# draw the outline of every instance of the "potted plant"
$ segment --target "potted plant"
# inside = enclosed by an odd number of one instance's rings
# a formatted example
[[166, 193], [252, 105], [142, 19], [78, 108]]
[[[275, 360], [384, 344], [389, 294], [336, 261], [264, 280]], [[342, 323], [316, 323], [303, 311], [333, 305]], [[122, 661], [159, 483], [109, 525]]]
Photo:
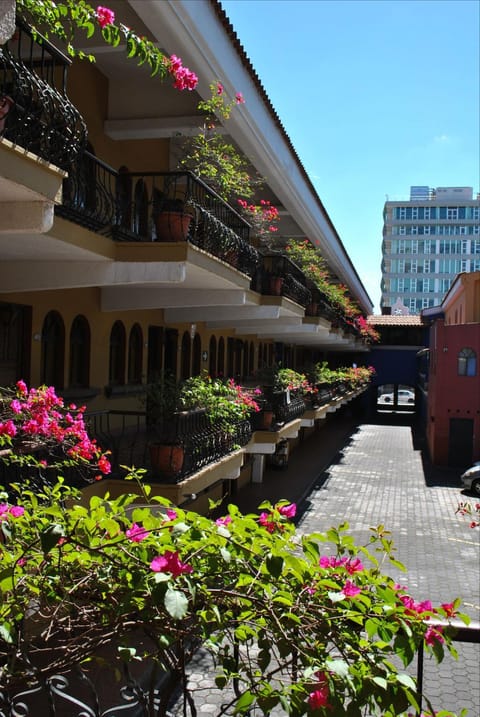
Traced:
[[193, 218], [192, 213], [187, 210], [184, 202], [180, 199], [170, 199], [164, 196], [156, 187], [153, 191], [153, 211], [152, 215], [155, 226], [157, 241], [174, 242], [186, 241]]
[[146, 402], [147, 422], [153, 428], [156, 438], [149, 444], [150, 462], [154, 472], [170, 479], [177, 475], [182, 471], [184, 460], [184, 449], [178, 434], [178, 423], [175, 419], [179, 404], [179, 386], [173, 374], [162, 372], [157, 380], [147, 386], [145, 398]]

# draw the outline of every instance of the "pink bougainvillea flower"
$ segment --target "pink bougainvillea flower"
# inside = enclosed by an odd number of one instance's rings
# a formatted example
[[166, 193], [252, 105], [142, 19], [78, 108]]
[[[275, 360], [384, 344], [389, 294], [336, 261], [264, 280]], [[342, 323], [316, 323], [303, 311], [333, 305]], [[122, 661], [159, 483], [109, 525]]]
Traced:
[[177, 519], [178, 516], [177, 515], [176, 511], [172, 509], [167, 509], [166, 513], [168, 520], [172, 521]]
[[456, 616], [457, 612], [454, 606], [454, 603], [442, 603], [441, 606], [445, 612], [448, 618], [452, 618]]
[[16, 384], [17, 390], [22, 394], [26, 394], [27, 392], [27, 387], [26, 383], [22, 380], [18, 380]]
[[8, 505], [3, 503], [4, 504], [0, 504], [0, 518], [5, 515], [9, 512], [9, 507]]
[[0, 435], [6, 435], [10, 437], [14, 437], [17, 433], [17, 429], [15, 425], [11, 419], [4, 422], [0, 422]]
[[134, 522], [131, 527], [125, 531], [125, 535], [133, 542], [140, 542], [146, 538], [149, 534], [149, 531], [145, 529], [141, 526]]
[[296, 514], [296, 506], [295, 502], [290, 504], [281, 506], [278, 509], [280, 514], [289, 519], [294, 518]]
[[222, 95], [224, 91], [224, 89], [223, 85], [219, 82], [217, 84], [217, 95]]
[[99, 459], [97, 463], [98, 469], [105, 475], [109, 474], [111, 471], [111, 465], [109, 461], [104, 454]]
[[96, 10], [96, 18], [98, 23], [102, 29], [106, 26], [113, 24], [115, 20], [115, 16], [114, 12], [110, 9], [102, 6], [98, 6]]
[[273, 533], [278, 527], [271, 513], [262, 512], [258, 519], [259, 524], [265, 528], [269, 533]]
[[10, 507], [9, 510], [10, 515], [15, 518], [20, 517], [25, 514], [25, 509], [21, 506], [16, 505]]
[[241, 92], [237, 92], [235, 96], [235, 100], [236, 104], [244, 104], [245, 102], [245, 100]]
[[342, 590], [342, 594], [343, 593], [345, 597], [353, 597], [360, 593], [362, 589], [355, 585], [352, 581], [348, 580], [347, 580]]
[[328, 686], [325, 685], [320, 687], [313, 691], [309, 694], [307, 702], [310, 709], [314, 710], [329, 706], [328, 700], [329, 694]]
[[192, 573], [193, 569], [191, 565], [181, 562], [178, 551], [166, 551], [165, 553], [154, 558], [150, 564], [151, 570], [155, 572], [170, 572], [174, 578], [182, 574]]
[[230, 517], [229, 515], [221, 518], [219, 518], [215, 521], [216, 525], [221, 526], [225, 526], [231, 523], [232, 521], [231, 515]]
[[444, 643], [444, 639], [442, 635], [442, 627], [440, 626], [436, 627], [436, 628], [429, 626], [426, 631], [424, 637], [425, 643], [431, 646], [437, 643]]

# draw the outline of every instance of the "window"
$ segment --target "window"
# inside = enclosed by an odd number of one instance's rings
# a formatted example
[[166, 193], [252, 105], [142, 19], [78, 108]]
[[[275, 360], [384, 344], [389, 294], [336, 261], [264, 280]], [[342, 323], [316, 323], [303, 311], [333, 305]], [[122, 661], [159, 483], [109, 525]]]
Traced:
[[460, 263], [460, 268], [461, 272], [467, 272], [468, 270], [468, 263], [470, 263], [466, 260], [462, 260]]
[[57, 311], [51, 311], [46, 316], [42, 327], [41, 362], [41, 374], [40, 379], [42, 384], [55, 387], [58, 389], [64, 389], [64, 367], [65, 345], [65, 331], [63, 319]]
[[424, 210], [424, 217], [422, 217], [426, 220], [430, 220], [431, 218], [431, 208], [429, 207], [425, 207]]
[[447, 207], [446, 218], [449, 220], [457, 220], [458, 218], [458, 207]]
[[418, 220], [419, 216], [418, 215], [419, 211], [418, 207], [412, 207], [411, 210], [411, 219], [414, 220]]
[[431, 229], [430, 225], [425, 225], [423, 228], [423, 234], [426, 235], [430, 235], [431, 231]]
[[142, 382], [143, 345], [143, 337], [140, 325], [136, 322], [130, 331], [128, 353], [128, 384], [141, 384]]
[[414, 239], [412, 240], [411, 241], [411, 253], [414, 254], [418, 254], [418, 240]]
[[404, 226], [399, 226], [398, 229], [398, 234], [401, 235], [406, 235], [406, 227]]
[[410, 269], [411, 273], [417, 273], [417, 260], [412, 260], [411, 262]]
[[468, 234], [468, 230], [467, 226], [459, 226], [458, 229], [458, 234], [462, 235], [466, 235]]
[[479, 220], [480, 218], [480, 207], [472, 207], [472, 219], [477, 220]]
[[480, 234], [480, 225], [474, 225], [472, 228], [472, 232], [470, 232], [474, 235]]
[[418, 230], [418, 225], [412, 225], [411, 227], [410, 234], [413, 235], [418, 235], [419, 231]]
[[405, 220], [406, 218], [406, 207], [400, 207], [398, 208], [397, 209], [397, 218], [401, 220]]
[[83, 315], [78, 315], [73, 321], [70, 333], [70, 354], [69, 377], [69, 386], [73, 388], [85, 388], [89, 386], [90, 352], [90, 328], [87, 320]]
[[458, 375], [471, 377], [476, 375], [477, 369], [477, 359], [476, 354], [474, 350], [470, 348], [463, 348], [458, 355]]
[[480, 260], [474, 260], [472, 261], [471, 262], [471, 271], [480, 271]]
[[415, 312], [417, 307], [416, 306], [416, 299], [414, 298], [410, 298], [409, 301], [409, 307], [410, 311]]
[[472, 241], [472, 253], [475, 254], [480, 254], [480, 240], [476, 240]]
[[397, 284], [397, 291], [403, 293], [405, 290], [405, 281], [403, 278], [399, 278]]
[[109, 385], [124, 385], [125, 381], [125, 362], [126, 340], [126, 334], [124, 326], [121, 321], [116, 321], [113, 326], [110, 336], [109, 359]]
[[444, 293], [446, 293], [450, 288], [451, 284], [451, 280], [449, 279], [441, 279], [440, 282], [440, 290]]

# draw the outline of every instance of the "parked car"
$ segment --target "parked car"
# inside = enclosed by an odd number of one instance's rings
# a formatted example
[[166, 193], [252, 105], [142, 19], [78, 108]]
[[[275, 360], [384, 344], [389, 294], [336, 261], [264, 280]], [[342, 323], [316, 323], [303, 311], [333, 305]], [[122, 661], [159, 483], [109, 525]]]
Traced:
[[473, 492], [475, 495], [480, 496], [480, 461], [477, 462], [463, 473], [461, 476], [461, 482], [464, 489]]
[[[397, 395], [397, 400], [398, 404], [415, 404], [415, 393], [409, 390], [399, 389]], [[386, 393], [379, 396], [378, 401], [380, 403], [394, 403], [394, 392], [390, 393]]]

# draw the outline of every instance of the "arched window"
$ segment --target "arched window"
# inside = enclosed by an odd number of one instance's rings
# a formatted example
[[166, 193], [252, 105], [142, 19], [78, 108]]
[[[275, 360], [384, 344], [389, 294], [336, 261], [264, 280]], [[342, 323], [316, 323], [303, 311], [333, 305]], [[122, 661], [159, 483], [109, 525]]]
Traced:
[[125, 363], [126, 341], [126, 334], [124, 326], [121, 321], [116, 321], [113, 325], [110, 337], [109, 356], [109, 385], [125, 385]]
[[190, 377], [191, 355], [191, 340], [189, 332], [185, 331], [182, 337], [181, 352], [181, 379], [184, 380], [188, 379]]
[[215, 336], [211, 336], [209, 344], [209, 375], [212, 377], [216, 377], [217, 373], [217, 344]]
[[458, 355], [458, 375], [467, 376], [475, 376], [477, 372], [477, 358], [476, 353], [473, 349], [469, 348], [463, 348]]
[[195, 334], [193, 342], [192, 361], [192, 375], [196, 376], [200, 375], [201, 371], [201, 339], [199, 334]]
[[69, 374], [69, 386], [73, 388], [85, 388], [89, 386], [90, 382], [90, 329], [87, 319], [82, 315], [78, 315], [74, 320], [71, 327], [70, 336], [70, 351]]
[[128, 384], [142, 384], [143, 346], [143, 337], [142, 330], [139, 324], [137, 323], [132, 326], [129, 337], [128, 356]]
[[65, 331], [63, 319], [57, 311], [51, 311], [46, 316], [43, 324], [42, 331], [41, 362], [41, 383], [50, 386], [54, 386], [58, 389], [64, 389], [64, 369], [65, 347]]

